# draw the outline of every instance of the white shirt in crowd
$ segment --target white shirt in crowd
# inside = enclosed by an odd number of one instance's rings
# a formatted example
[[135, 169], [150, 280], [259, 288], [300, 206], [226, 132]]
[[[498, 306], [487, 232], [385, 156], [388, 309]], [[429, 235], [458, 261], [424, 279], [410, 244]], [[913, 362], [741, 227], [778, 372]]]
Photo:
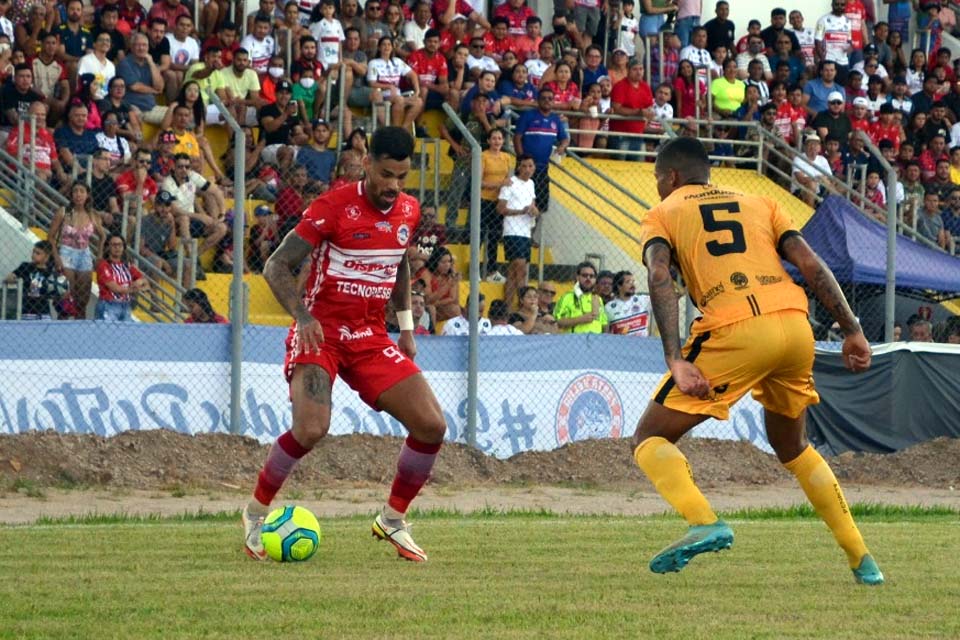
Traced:
[[636, 53], [636, 38], [639, 32], [639, 21], [636, 16], [630, 17], [623, 15], [620, 20], [620, 29], [618, 36], [616, 47], [624, 49], [626, 51], [628, 58], [633, 58]]
[[516, 327], [509, 324], [504, 324], [502, 325], [493, 325], [487, 333], [486, 335], [495, 336], [521, 336], [526, 335]]
[[544, 61], [537, 58], [538, 59], [529, 59], [524, 63], [528, 70], [529, 78], [530, 82], [536, 87], [538, 86], [541, 78], [550, 65]]
[[792, 31], [796, 37], [806, 66], [813, 66], [815, 63], [815, 37], [813, 29], [809, 27], [805, 27], [799, 31], [791, 27], [787, 27], [786, 30]]
[[367, 77], [367, 82], [376, 82], [388, 84], [399, 87], [401, 79], [412, 71], [410, 67], [400, 58], [395, 57], [388, 61], [381, 58], [377, 58], [370, 60], [368, 64]]
[[242, 39], [240, 47], [248, 51], [250, 60], [250, 68], [260, 75], [267, 73], [270, 58], [277, 52], [276, 43], [273, 37], [269, 35], [262, 40], [257, 40], [251, 33]]
[[325, 68], [340, 62], [340, 45], [345, 39], [345, 34], [340, 22], [336, 19], [328, 20], [324, 18], [311, 24], [309, 28], [311, 34], [317, 40], [319, 48], [318, 57]]
[[839, 65], [847, 65], [849, 61], [846, 48], [852, 43], [851, 37], [852, 27], [849, 19], [845, 16], [836, 16], [832, 14], [826, 14], [817, 21], [815, 32], [815, 40], [824, 42], [825, 52], [824, 60], [833, 61]]
[[652, 133], [660, 133], [664, 131], [664, 121], [674, 117], [674, 110], [671, 103], [666, 102], [662, 105], [655, 104], [651, 107], [654, 112], [654, 118], [647, 123], [646, 130]]
[[482, 71], [490, 71], [499, 75], [500, 71], [501, 71], [497, 63], [489, 56], [485, 56], [478, 58], [472, 55], [469, 55], [466, 61], [467, 68], [471, 71], [478, 68]]
[[88, 53], [80, 58], [77, 71], [78, 77], [84, 74], [91, 74], [95, 77], [94, 84], [95, 88], [94, 97], [97, 100], [101, 100], [107, 96], [107, 86], [111, 79], [116, 75], [115, 66], [108, 58], [102, 63], [98, 60], [94, 53]]
[[650, 297], [642, 294], [636, 294], [626, 300], [616, 298], [607, 303], [605, 307], [609, 322], [609, 331], [613, 334], [643, 336], [649, 336], [649, 320], [652, 309]]
[[408, 20], [403, 27], [403, 36], [405, 41], [413, 43], [413, 51], [422, 49], [424, 45], [425, 34], [431, 27], [429, 22], [425, 27], [420, 27], [415, 20]]
[[832, 173], [829, 162], [824, 156], [818, 154], [812, 162], [807, 157], [805, 154], [798, 154], [793, 161], [791, 171], [791, 191], [795, 191], [801, 187], [793, 175], [798, 172], [812, 178], [820, 179], [825, 175], [830, 176]]
[[[510, 178], [510, 184], [501, 188], [498, 199], [506, 201], [507, 210], [520, 210], [534, 203], [536, 198], [534, 181], [532, 179], [522, 180], [515, 175]], [[536, 221], [535, 217], [527, 214], [503, 216], [503, 236], [511, 236], [528, 238], [532, 237], [532, 229]]]
[[188, 36], [185, 41], [180, 41], [176, 39], [173, 33], [167, 33], [166, 37], [169, 43], [170, 49], [170, 58], [172, 63], [178, 65], [188, 65], [200, 59], [200, 47], [198, 41], [192, 37]]
[[[442, 329], [441, 335], [450, 336], [465, 336], [469, 335], [469, 320], [462, 315], [447, 320]], [[490, 331], [492, 326], [488, 318], [478, 318], [478, 329], [480, 335], [487, 335]]]
[[194, 171], [190, 170], [186, 181], [181, 185], [177, 185], [176, 181], [173, 175], [167, 176], [162, 182], [160, 186], [160, 190], [165, 190], [171, 193], [175, 198], [176, 203], [184, 212], [191, 213], [195, 212], [195, 201], [197, 193], [205, 191], [209, 186], [210, 183], [201, 175]]

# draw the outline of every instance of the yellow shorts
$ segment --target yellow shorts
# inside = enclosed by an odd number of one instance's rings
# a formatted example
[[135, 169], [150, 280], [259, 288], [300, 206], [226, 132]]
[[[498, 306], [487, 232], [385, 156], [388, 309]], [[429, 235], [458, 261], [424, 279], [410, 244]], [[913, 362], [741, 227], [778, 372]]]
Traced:
[[729, 417], [729, 407], [751, 389], [754, 398], [770, 411], [790, 417], [798, 417], [807, 406], [819, 402], [813, 379], [814, 339], [806, 313], [788, 310], [753, 317], [711, 331], [692, 334], [682, 350], [685, 359], [695, 364], [705, 376], [713, 389], [711, 396], [703, 400], [681, 393], [676, 387], [671, 375], [667, 372], [654, 393], [654, 401], [668, 408], [690, 414], [702, 414], [725, 420]]

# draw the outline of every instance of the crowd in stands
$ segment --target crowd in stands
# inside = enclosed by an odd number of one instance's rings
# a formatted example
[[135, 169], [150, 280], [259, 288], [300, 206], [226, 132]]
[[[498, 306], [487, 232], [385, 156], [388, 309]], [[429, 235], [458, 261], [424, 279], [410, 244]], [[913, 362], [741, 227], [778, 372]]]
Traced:
[[[726, 0], [704, 8], [702, 0], [556, 0], [544, 19], [522, 0], [290, 0], [262, 0], [246, 15], [232, 15], [226, 0], [209, 0], [196, 16], [182, 0], [157, 0], [149, 7], [136, 0], [26, 0], [0, 4], [0, 139], [8, 153], [34, 164], [39, 175], [69, 198], [50, 231], [51, 261], [69, 280], [72, 302], [64, 311], [83, 316], [97, 256], [111, 260], [107, 236], [127, 230], [126, 243], [134, 241], [132, 210], [143, 203], [139, 255], [170, 277], [176, 272], [177, 250], [187, 251], [184, 284], [206, 277], [195, 257], [215, 250], [214, 270], [229, 272], [237, 259], [255, 273], [316, 193], [360, 179], [367, 138], [349, 109], [338, 110], [341, 94], [347, 105], [425, 136], [422, 114], [450, 104], [485, 147], [482, 176], [471, 176], [467, 148], [452, 121], [439, 128], [454, 159], [444, 224], [427, 215], [414, 260], [429, 326], [460, 318], [458, 273], [441, 234], [459, 228], [458, 214], [471, 179], [481, 179], [485, 279], [504, 283], [508, 325], [531, 331], [613, 327], [601, 303], [584, 316], [535, 319], [527, 274], [541, 214], [549, 207], [549, 164], [568, 147], [634, 152], [645, 148], [644, 135], [675, 126], [681, 135], [706, 134], [692, 120], [679, 126], [669, 118], [753, 121], [803, 152], [786, 171], [792, 191], [811, 202], [832, 188], [819, 169], [843, 179], [863, 164], [864, 198], [883, 208], [886, 177], [851, 131], [864, 131], [898, 168], [897, 200], [919, 203], [908, 211], [917, 234], [946, 249], [960, 232], [960, 72], [940, 36], [958, 29], [953, 10], [929, 0], [834, 0], [828, 15], [805, 17], [799, 8], [774, 9], [766, 23], [733, 24]], [[206, 131], [225, 126], [214, 96], [245, 129], [246, 192], [235, 193], [231, 180], [234, 148], [215, 158]], [[231, 197], [262, 199], [245, 248], [233, 248], [227, 200]], [[756, 135], [754, 128], [711, 126], [714, 156], [746, 154], [721, 140]], [[910, 49], [910, 21], [923, 33], [920, 48]], [[331, 149], [331, 136], [339, 124], [347, 134]], [[501, 243], [507, 263], [496, 265]]]

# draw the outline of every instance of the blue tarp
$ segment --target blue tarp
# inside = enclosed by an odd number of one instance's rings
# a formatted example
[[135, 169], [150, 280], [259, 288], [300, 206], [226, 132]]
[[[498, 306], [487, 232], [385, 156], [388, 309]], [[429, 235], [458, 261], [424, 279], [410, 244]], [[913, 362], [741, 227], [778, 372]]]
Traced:
[[[831, 269], [840, 283], [886, 285], [886, 227], [862, 214], [848, 201], [832, 194], [824, 200], [801, 231], [808, 243], [823, 259]], [[927, 290], [941, 293], [930, 297], [950, 298], [960, 290], [960, 258], [931, 249], [898, 234], [896, 241], [896, 285], [898, 289]], [[791, 274], [798, 273], [790, 266]]]

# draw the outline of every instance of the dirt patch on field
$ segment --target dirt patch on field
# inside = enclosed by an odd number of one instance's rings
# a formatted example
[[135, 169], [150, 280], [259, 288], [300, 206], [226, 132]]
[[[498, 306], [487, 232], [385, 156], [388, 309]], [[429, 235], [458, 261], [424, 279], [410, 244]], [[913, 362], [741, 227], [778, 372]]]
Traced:
[[[252, 439], [219, 434], [188, 436], [165, 430], [128, 432], [110, 438], [42, 432], [0, 437], [0, 488], [9, 489], [25, 486], [143, 490], [246, 488], [252, 484], [269, 448]], [[431, 481], [434, 486], [455, 488], [488, 485], [578, 486], [596, 489], [651, 488], [631, 459], [629, 440], [597, 440], [572, 444], [551, 452], [524, 453], [507, 460], [497, 460], [468, 447], [454, 444], [445, 445]], [[845, 454], [829, 460], [839, 479], [860, 485], [944, 489], [960, 486], [960, 440], [938, 439], [891, 455]], [[347, 486], [358, 483], [384, 484], [391, 480], [400, 439], [362, 435], [326, 438], [298, 467], [286, 488], [314, 491], [319, 486]], [[699, 483], [705, 487], [745, 487], [789, 482], [791, 477], [774, 458], [747, 443], [687, 438], [680, 446], [689, 459]]]

